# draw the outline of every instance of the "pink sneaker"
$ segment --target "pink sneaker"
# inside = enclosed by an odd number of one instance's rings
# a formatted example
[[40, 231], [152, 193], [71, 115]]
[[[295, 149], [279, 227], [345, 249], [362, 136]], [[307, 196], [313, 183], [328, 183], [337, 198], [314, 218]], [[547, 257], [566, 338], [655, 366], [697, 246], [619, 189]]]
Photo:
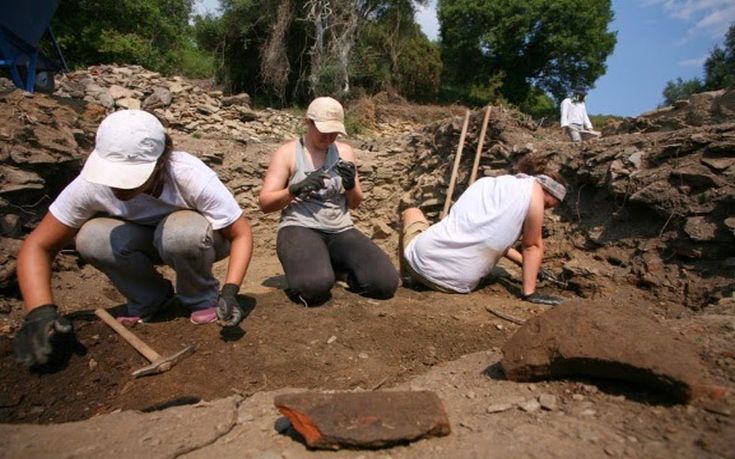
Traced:
[[198, 310], [193, 312], [190, 316], [190, 320], [192, 323], [201, 325], [206, 324], [213, 322], [217, 320], [217, 315], [216, 313], [217, 307], [212, 307]]
[[142, 323], [143, 321], [142, 317], [136, 316], [118, 316], [114, 318], [121, 324], [131, 326], [138, 323]]

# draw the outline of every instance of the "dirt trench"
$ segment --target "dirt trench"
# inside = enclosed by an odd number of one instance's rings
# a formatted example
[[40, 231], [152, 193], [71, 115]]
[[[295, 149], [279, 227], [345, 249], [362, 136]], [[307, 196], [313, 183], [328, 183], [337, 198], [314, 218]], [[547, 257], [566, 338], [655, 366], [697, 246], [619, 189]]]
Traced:
[[[451, 295], [400, 288], [394, 299], [380, 302], [359, 297], [338, 284], [326, 306], [307, 309], [286, 300], [283, 273], [275, 255], [276, 215], [262, 215], [256, 205], [258, 187], [276, 140], [258, 142], [174, 132], [177, 147], [198, 155], [215, 168], [241, 203], [254, 228], [256, 251], [240, 299], [252, 309], [240, 328], [232, 330], [190, 324], [185, 310], [175, 309], [156, 323], [136, 326], [132, 330], [162, 354], [192, 343], [198, 351], [164, 375], [134, 380], [129, 372], [145, 364], [144, 359], [90, 313], [96, 307], [116, 307], [124, 301], [105, 278], [69, 251], [56, 260], [53, 281], [62, 310], [74, 320], [78, 342], [60, 366], [29, 374], [10, 358], [10, 341], [22, 317], [22, 306], [11, 273], [0, 278], [0, 423], [51, 423], [81, 420], [120, 410], [153, 411], [236, 395], [244, 397], [290, 387], [317, 389], [383, 389], [404, 385], [465, 355], [483, 351], [497, 352], [519, 326], [489, 314], [484, 307], [489, 304], [519, 318], [528, 318], [545, 310], [517, 299], [519, 270], [503, 262], [490, 283], [469, 295]], [[544, 264], [559, 273], [569, 286], [541, 285], [545, 292], [594, 304], [635, 305], [650, 312], [697, 346], [709, 379], [725, 388], [735, 387], [735, 356], [730, 345], [735, 337], [733, 286], [732, 181], [735, 129], [732, 122], [647, 133], [615, 133], [580, 148], [568, 143], [558, 130], [540, 127], [514, 110], [494, 106], [480, 166], [480, 177], [512, 172], [519, 158], [541, 156], [560, 169], [571, 185], [570, 200], [561, 208], [549, 213], [545, 227], [546, 252]], [[396, 260], [398, 213], [407, 206], [419, 205], [434, 218], [444, 199], [461, 126], [461, 115], [420, 124], [413, 120], [383, 137], [378, 116], [376, 133], [347, 139], [357, 150], [367, 200], [355, 214], [357, 225]], [[610, 411], [607, 425], [620, 424], [620, 434], [663, 443], [665, 452], [687, 445], [687, 451], [712, 457], [728, 456], [726, 439], [735, 433], [731, 397], [720, 403], [685, 409], [637, 388], [606, 381], [552, 381], [544, 388], [572, 404], [580, 386], [592, 407]], [[5, 130], [4, 164], [19, 170], [35, 170], [42, 179], [57, 175], [36, 165], [52, 160], [37, 155], [50, 147], [33, 127], [44, 123], [43, 115], [71, 106], [74, 112], [49, 117], [47, 125], [65, 132], [66, 146], [54, 144], [66, 172], [82, 163], [96, 117], [87, 105], [9, 98], [4, 102], [23, 107], [24, 114]], [[4, 211], [20, 215], [20, 233], [4, 240], [4, 266], [11, 267], [18, 240], [32, 228], [49, 201], [36, 198], [54, 192], [31, 179], [35, 195], [20, 188], [0, 193]], [[466, 188], [483, 112], [475, 110], [472, 118], [455, 197]], [[21, 145], [20, 139], [36, 149], [21, 156], [7, 145]], [[484, 421], [485, 413], [468, 417], [468, 426]], [[394, 117], [411, 106], [400, 106], [389, 112]], [[214, 272], [221, 277], [225, 268], [220, 263]], [[514, 422], [539, 422], [534, 418]]]

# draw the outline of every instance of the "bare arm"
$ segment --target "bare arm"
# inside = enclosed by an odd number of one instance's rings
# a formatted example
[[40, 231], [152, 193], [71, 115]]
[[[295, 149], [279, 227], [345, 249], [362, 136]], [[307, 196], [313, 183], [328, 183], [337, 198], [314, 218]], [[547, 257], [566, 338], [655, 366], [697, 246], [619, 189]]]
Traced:
[[237, 285], [241, 285], [248, 269], [252, 254], [253, 248], [253, 241], [251, 228], [245, 217], [241, 215], [235, 222], [228, 226], [219, 230], [223, 237], [230, 241], [231, 245], [227, 271], [225, 282]]
[[508, 249], [504, 255], [508, 260], [512, 261], [512, 262], [520, 267], [522, 267], [523, 263], [523, 258], [522, 254], [512, 247]]
[[38, 226], [25, 240], [18, 254], [16, 272], [25, 305], [28, 311], [42, 305], [54, 303], [51, 284], [51, 263], [58, 252], [77, 235], [78, 230], [64, 225], [50, 213], [47, 213]]
[[[355, 186], [351, 190], [347, 190], [346, 193], [347, 204], [350, 209], [357, 209], [364, 199], [363, 191], [362, 192], [358, 173], [356, 171], [355, 180]], [[340, 156], [343, 160], [355, 163], [355, 155], [353, 149], [347, 144], [341, 143], [337, 143], [337, 146], [340, 153]]]
[[544, 249], [542, 236], [543, 216], [544, 211], [543, 192], [539, 184], [534, 182], [530, 206], [524, 225], [521, 239], [522, 247], [523, 294], [529, 295], [535, 292], [537, 276], [542, 261]]
[[263, 185], [259, 197], [259, 204], [262, 211], [268, 213], [280, 210], [286, 207], [294, 197], [290, 193], [287, 186], [294, 164], [294, 156], [292, 153], [295, 148], [295, 140], [285, 144], [278, 148], [273, 155], [264, 179]]

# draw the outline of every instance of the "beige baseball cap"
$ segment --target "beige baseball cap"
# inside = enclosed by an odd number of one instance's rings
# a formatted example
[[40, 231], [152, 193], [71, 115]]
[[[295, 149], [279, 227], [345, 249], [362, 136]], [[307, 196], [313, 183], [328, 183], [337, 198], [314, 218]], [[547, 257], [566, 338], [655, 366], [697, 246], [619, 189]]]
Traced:
[[101, 123], [96, 134], [95, 148], [86, 161], [79, 176], [90, 182], [120, 189], [133, 189], [143, 185], [153, 172], [158, 159], [164, 151], [166, 142], [165, 129], [161, 123], [154, 115], [142, 110], [123, 110], [108, 115]]
[[330, 97], [318, 97], [311, 102], [306, 113], [306, 118], [314, 121], [316, 128], [323, 133], [340, 133], [346, 136], [346, 131], [344, 125], [344, 113], [342, 105], [336, 100]]

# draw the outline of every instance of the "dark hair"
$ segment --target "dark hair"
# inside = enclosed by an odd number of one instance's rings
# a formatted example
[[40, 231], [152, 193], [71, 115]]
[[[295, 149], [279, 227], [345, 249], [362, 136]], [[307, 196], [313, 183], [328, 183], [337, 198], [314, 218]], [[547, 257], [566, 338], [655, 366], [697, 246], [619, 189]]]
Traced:
[[543, 174], [548, 176], [556, 181], [560, 184], [566, 186], [566, 182], [561, 177], [559, 173], [548, 169], [545, 162], [540, 158], [535, 158], [527, 156], [522, 159], [516, 164], [514, 169], [518, 172], [534, 176]]

